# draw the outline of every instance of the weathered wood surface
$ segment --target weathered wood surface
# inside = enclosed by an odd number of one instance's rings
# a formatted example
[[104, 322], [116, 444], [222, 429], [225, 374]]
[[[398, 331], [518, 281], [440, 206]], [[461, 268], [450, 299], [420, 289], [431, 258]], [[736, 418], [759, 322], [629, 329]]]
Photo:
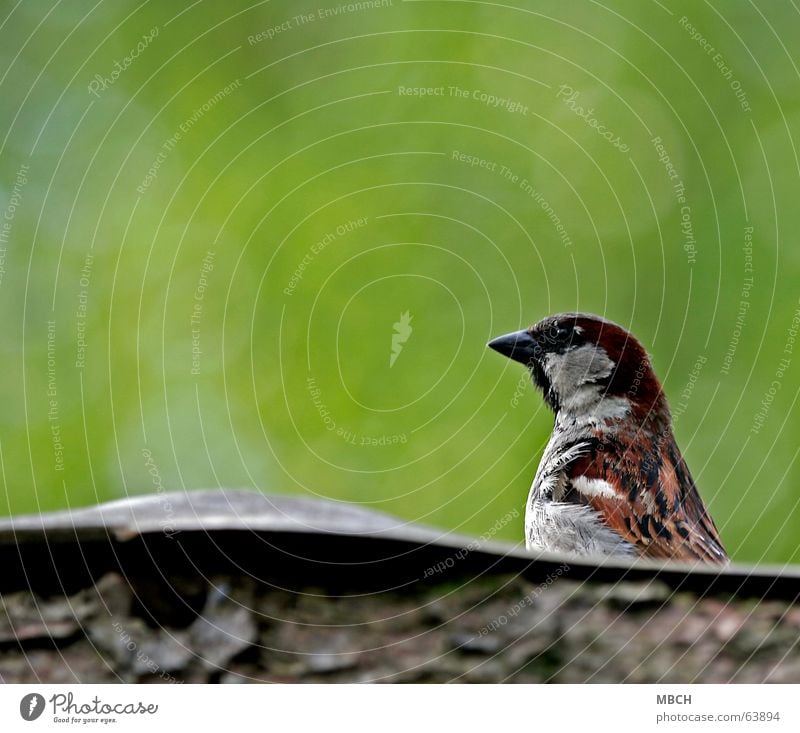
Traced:
[[649, 563], [590, 563], [553, 555], [532, 556], [515, 547], [449, 535], [358, 507], [238, 491], [207, 491], [136, 498], [79, 511], [0, 520], [0, 679], [6, 682], [146, 681], [151, 682], [354, 682], [546, 682], [800, 682], [800, 576], [795, 569], [696, 569]]

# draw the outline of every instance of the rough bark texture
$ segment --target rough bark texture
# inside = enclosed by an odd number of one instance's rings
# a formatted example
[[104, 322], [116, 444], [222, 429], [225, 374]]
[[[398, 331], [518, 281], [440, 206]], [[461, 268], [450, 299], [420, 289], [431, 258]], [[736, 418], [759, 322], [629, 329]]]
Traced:
[[43, 534], [18, 535], [18, 543], [3, 545], [0, 605], [0, 679], [4, 682], [563, 682], [800, 682], [800, 615], [793, 579], [728, 572], [721, 576], [699, 573], [595, 567], [562, 561], [513, 557], [485, 543], [462, 550], [419, 541], [383, 544], [375, 537], [338, 536], [331, 527], [313, 539], [305, 523], [300, 534], [225, 533], [220, 530], [145, 538], [127, 532], [124, 539], [61, 533], [54, 547], [52, 526]]
[[264, 586], [250, 578], [175, 579], [182, 592], [195, 599], [205, 597], [199, 614], [188, 625], [155, 624], [144, 610], [150, 603], [146, 588], [138, 588], [138, 600], [121, 575], [106, 574], [95, 587], [67, 597], [40, 599], [25, 590], [3, 596], [0, 623], [0, 677], [5, 682], [502, 682], [800, 682], [800, 609], [781, 601], [754, 602], [705, 598], [689, 593], [673, 593], [659, 581], [603, 584], [560, 579], [535, 585], [519, 577], [498, 575], [459, 586], [453, 584], [339, 598], [316, 587], [293, 593]]

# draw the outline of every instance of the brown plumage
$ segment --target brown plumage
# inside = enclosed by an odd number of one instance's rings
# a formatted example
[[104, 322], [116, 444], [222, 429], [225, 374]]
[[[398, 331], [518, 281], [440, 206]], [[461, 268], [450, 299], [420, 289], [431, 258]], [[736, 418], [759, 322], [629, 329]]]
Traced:
[[[585, 503], [601, 515], [605, 524], [634, 546], [640, 555], [651, 557], [690, 561], [725, 562], [727, 558], [716, 528], [699, 495], [688, 468], [678, 449], [671, 433], [663, 436], [664, 451], [655, 447], [643, 453], [635, 436], [630, 441], [621, 435], [605, 443], [603, 449], [577, 459], [568, 467], [566, 474], [572, 487], [577, 476], [603, 480], [615, 488], [615, 497], [593, 495], [588, 497], [573, 489], [563, 500]], [[596, 437], [603, 441], [603, 431], [597, 430]]]

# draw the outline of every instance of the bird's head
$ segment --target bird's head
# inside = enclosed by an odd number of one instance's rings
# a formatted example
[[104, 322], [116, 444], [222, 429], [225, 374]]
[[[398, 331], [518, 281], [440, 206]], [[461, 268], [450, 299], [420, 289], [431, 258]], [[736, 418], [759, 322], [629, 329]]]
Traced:
[[641, 424], [655, 420], [669, 419], [668, 408], [659, 382], [654, 372], [647, 352], [633, 335], [618, 325], [596, 315], [577, 313], [564, 313], [547, 317], [525, 330], [507, 334], [491, 341], [488, 346], [502, 354], [527, 366], [531, 370], [534, 383], [542, 390], [545, 399], [555, 412], [575, 416], [590, 414], [597, 417], [631, 417]]

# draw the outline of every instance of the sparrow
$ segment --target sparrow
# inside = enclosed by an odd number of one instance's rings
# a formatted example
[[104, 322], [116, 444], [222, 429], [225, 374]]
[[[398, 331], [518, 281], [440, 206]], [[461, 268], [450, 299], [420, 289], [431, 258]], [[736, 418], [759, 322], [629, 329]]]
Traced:
[[674, 438], [671, 415], [666, 398], [646, 350], [634, 336], [619, 325], [593, 314], [564, 313], [548, 317], [530, 327], [492, 340], [487, 346], [526, 366], [555, 416], [554, 426], [531, 487], [525, 514], [525, 537], [527, 549], [610, 556], [639, 556], [688, 562], [727, 563], [728, 557]]

